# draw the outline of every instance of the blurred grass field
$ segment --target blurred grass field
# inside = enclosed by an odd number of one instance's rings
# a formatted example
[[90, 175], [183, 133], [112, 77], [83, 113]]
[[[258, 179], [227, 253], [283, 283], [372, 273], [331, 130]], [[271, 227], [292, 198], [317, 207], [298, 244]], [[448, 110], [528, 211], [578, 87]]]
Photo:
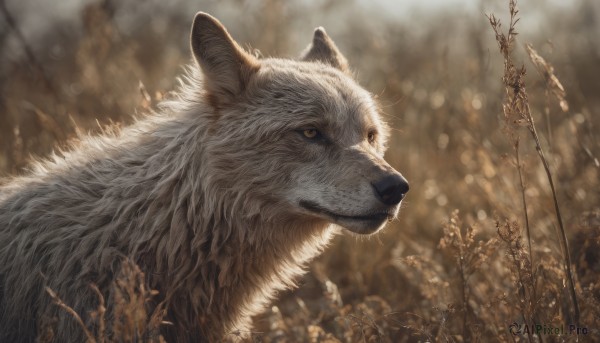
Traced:
[[[255, 319], [254, 340], [267, 342], [308, 341], [314, 342], [509, 341], [600, 341], [600, 43], [600, 5], [594, 0], [574, 0], [567, 5], [541, 1], [523, 2], [513, 56], [517, 67], [524, 66], [529, 105], [556, 185], [558, 200], [569, 242], [581, 315], [577, 324], [589, 333], [578, 336], [568, 334], [512, 335], [508, 325], [532, 321], [553, 328], [575, 324], [559, 240], [552, 194], [534, 143], [525, 128], [508, 135], [504, 118], [503, 58], [485, 13], [494, 13], [508, 30], [508, 2], [483, 0], [469, 10], [457, 5], [425, 9], [400, 15], [404, 3], [347, 1], [177, 1], [173, 3], [101, 0], [67, 1], [73, 6], [60, 15], [55, 8], [44, 18], [45, 3], [2, 1], [0, 30], [0, 177], [24, 172], [32, 156], [44, 157], [81, 133], [95, 133], [108, 124], [128, 125], [134, 116], [154, 107], [174, 89], [183, 64], [190, 63], [188, 33], [194, 13], [200, 9], [219, 18], [238, 42], [267, 56], [295, 57], [309, 43], [315, 26], [324, 26], [349, 61], [360, 83], [380, 99], [384, 113], [394, 131], [386, 159], [410, 181], [411, 188], [399, 218], [377, 236], [363, 239], [341, 235], [314, 264], [296, 291], [286, 293], [263, 315]], [[565, 90], [568, 110], [564, 110], [548, 85], [548, 72], [539, 72], [528, 56], [524, 44], [529, 43], [548, 62]], [[519, 136], [520, 162], [525, 189], [521, 189], [513, 143]], [[525, 230], [523, 198], [527, 204], [532, 246], [530, 257]]]

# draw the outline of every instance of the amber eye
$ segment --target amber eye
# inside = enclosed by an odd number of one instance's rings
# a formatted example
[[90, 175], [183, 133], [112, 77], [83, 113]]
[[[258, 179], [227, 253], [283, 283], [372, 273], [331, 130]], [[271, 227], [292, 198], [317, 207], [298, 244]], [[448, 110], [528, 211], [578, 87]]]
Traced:
[[319, 133], [317, 129], [311, 128], [307, 129], [304, 129], [303, 131], [303, 135], [307, 138], [312, 139], [316, 137], [317, 137], [318, 133]]
[[374, 131], [370, 131], [368, 134], [367, 139], [368, 137], [368, 141], [371, 145], [372, 144], [375, 142], [376, 135], [376, 132]]

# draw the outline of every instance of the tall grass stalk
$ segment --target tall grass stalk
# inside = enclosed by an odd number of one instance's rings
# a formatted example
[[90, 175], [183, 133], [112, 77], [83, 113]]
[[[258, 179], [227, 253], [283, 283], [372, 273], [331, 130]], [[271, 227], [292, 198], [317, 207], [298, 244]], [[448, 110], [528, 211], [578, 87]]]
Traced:
[[[517, 34], [515, 26], [519, 20], [516, 0], [509, 0], [510, 22], [509, 29], [506, 35], [501, 31], [500, 21], [493, 15], [488, 16], [489, 21], [495, 33], [500, 50], [504, 58], [504, 74], [502, 79], [504, 83], [506, 94], [503, 109], [507, 124], [507, 130], [517, 131], [519, 127], [525, 126], [533, 138], [537, 152], [545, 171], [551, 189], [558, 225], [557, 235], [564, 260], [564, 267], [572, 302], [574, 312], [573, 317], [574, 322], [578, 325], [580, 314], [571, 267], [571, 258], [565, 229], [557, 198], [556, 189], [550, 168], [541, 145], [529, 104], [524, 79], [526, 71], [524, 67], [516, 68], [513, 62], [511, 54], [514, 46], [514, 40]], [[567, 104], [561, 102], [561, 107]]]

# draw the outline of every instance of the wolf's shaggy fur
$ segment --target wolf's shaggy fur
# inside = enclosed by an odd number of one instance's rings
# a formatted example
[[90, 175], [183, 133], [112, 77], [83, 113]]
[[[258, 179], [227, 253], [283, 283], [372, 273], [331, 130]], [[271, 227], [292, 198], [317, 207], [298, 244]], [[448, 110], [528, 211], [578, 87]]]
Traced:
[[[248, 331], [251, 316], [259, 312], [278, 290], [291, 287], [306, 263], [320, 252], [340, 226], [358, 233], [373, 233], [398, 212], [399, 203], [408, 186], [382, 158], [388, 130], [379, 117], [371, 96], [351, 79], [345, 59], [322, 29], [316, 29], [314, 40], [301, 61], [274, 59], [258, 60], [241, 49], [216, 19], [200, 12], [193, 24], [191, 46], [197, 63], [191, 66], [177, 98], [162, 104], [159, 111], [116, 133], [84, 138], [71, 150], [36, 165], [32, 173], [9, 180], [0, 189], [0, 342], [32, 342], [47, 318], [56, 318], [56, 342], [84, 342], [83, 331], [70, 315], [54, 304], [43, 287], [47, 286], [83, 317], [99, 303], [89, 284], [96, 284], [110, 304], [110, 286], [124, 257], [133, 260], [145, 273], [148, 286], [158, 290], [167, 312], [165, 319], [173, 323], [162, 330], [166, 339], [175, 342], [217, 341], [232, 330]], [[391, 200], [373, 182], [390, 175], [400, 180], [401, 194]]]

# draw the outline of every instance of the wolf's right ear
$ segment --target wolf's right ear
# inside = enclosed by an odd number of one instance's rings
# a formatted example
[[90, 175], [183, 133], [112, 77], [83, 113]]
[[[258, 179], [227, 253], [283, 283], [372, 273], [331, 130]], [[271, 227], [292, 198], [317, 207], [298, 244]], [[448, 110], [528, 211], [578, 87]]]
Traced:
[[227, 102], [243, 92], [251, 75], [260, 67], [257, 59], [243, 50], [232, 38], [222, 24], [215, 18], [205, 12], [197, 12], [192, 26], [191, 37], [191, 49], [196, 61], [203, 71], [208, 89], [214, 100]]
[[301, 56], [302, 61], [318, 61], [327, 64], [340, 70], [349, 75], [350, 71], [347, 60], [338, 49], [332, 39], [328, 36], [323, 27], [317, 27], [314, 32], [313, 41], [304, 51]]

